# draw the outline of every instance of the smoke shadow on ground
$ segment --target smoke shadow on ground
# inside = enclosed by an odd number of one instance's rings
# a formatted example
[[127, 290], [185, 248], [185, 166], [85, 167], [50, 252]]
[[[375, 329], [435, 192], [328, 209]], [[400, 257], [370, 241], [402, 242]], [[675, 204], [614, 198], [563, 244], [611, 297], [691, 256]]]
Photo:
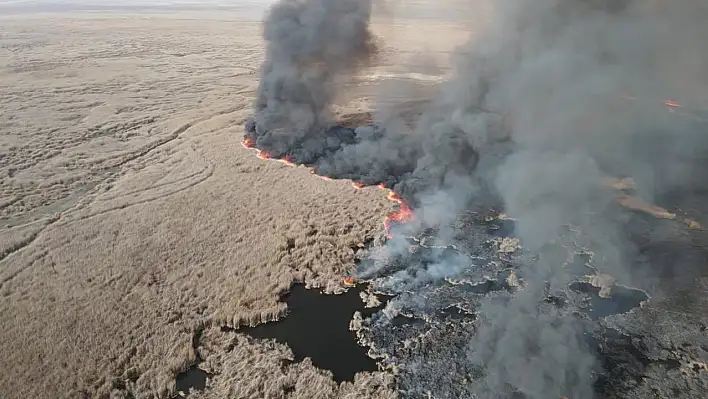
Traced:
[[280, 300], [288, 304], [288, 315], [281, 320], [252, 327], [244, 327], [233, 331], [246, 334], [257, 339], [273, 339], [290, 347], [297, 363], [309, 357], [315, 366], [332, 372], [335, 382], [353, 381], [356, 373], [364, 371], [378, 371], [377, 362], [367, 355], [367, 348], [358, 345], [355, 333], [348, 328], [355, 312], [359, 311], [365, 319], [385, 306], [390, 297], [379, 297], [381, 304], [376, 307], [367, 308], [359, 295], [369, 287], [365, 284], [360, 284], [339, 295], [327, 295], [317, 290], [306, 289], [303, 284], [295, 284], [290, 291], [282, 296]]

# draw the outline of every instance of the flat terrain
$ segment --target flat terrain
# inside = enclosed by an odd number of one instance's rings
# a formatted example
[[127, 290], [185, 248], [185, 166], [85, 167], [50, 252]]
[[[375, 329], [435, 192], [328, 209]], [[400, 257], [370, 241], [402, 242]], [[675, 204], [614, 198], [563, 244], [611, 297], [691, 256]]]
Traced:
[[[0, 398], [168, 398], [177, 395], [176, 376], [201, 359], [199, 367], [213, 374], [203, 391], [190, 393], [190, 398], [396, 398], [392, 375], [380, 372], [360, 373], [352, 383], [337, 384], [328, 371], [315, 368], [309, 359], [291, 364], [294, 355], [287, 346], [234, 333], [232, 329], [275, 319], [285, 310], [278, 296], [296, 280], [337, 292], [362, 245], [383, 235], [382, 220], [394, 207], [379, 188], [356, 189], [347, 181], [321, 180], [307, 169], [261, 159], [240, 144], [243, 122], [249, 117], [264, 54], [260, 17], [269, 0], [188, 2], [172, 0], [163, 3], [129, 0], [113, 8], [94, 0], [0, 0], [0, 348], [6, 363], [0, 378]], [[648, 214], [649, 220], [637, 219], [642, 255], [648, 259], [661, 293], [628, 313], [613, 315], [600, 322], [600, 327], [618, 332], [599, 349], [600, 360], [610, 366], [605, 392], [619, 392], [618, 397], [699, 397], [706, 389], [705, 286], [706, 233], [682, 215], [706, 224], [703, 191], [678, 195], [685, 204], [661, 197], [655, 202], [682, 216], [675, 226], [665, 210], [623, 195], [619, 205]], [[488, 7], [469, 7], [460, 13], [459, 0], [406, 2], [390, 0], [377, 10], [374, 26], [381, 50], [375, 65], [345, 82], [335, 109], [343, 121], [354, 124], [371, 116], [425, 102], [448, 73], [451, 53], [488, 19]], [[359, 338], [377, 338], [375, 352], [402, 358], [398, 386], [460, 397], [470, 385], [457, 378], [471, 365], [466, 349], [476, 328], [459, 321], [436, 324], [412, 342], [403, 333], [415, 330], [363, 329]], [[406, 303], [412, 315], [427, 315], [460, 303], [459, 297], [442, 291]], [[470, 227], [465, 239], [476, 239]]]
[[[345, 271], [353, 267], [354, 250], [364, 241], [381, 234], [383, 218], [393, 207], [378, 188], [355, 189], [346, 181], [326, 181], [313, 176], [308, 169], [259, 159], [240, 144], [243, 121], [249, 116], [263, 50], [259, 20], [234, 13], [191, 13], [163, 15], [102, 13], [16, 14], [0, 18], [0, 337], [6, 365], [0, 376], [0, 398], [82, 397], [166, 397], [175, 393], [175, 376], [196, 359], [193, 337], [208, 368], [221, 374], [202, 396], [262, 397], [267, 392], [279, 398], [286, 391], [293, 397], [348, 397], [388, 396], [390, 377], [377, 373], [360, 375], [355, 383], [338, 386], [329, 375], [305, 362], [283, 369], [279, 359], [289, 355], [286, 347], [221, 334], [218, 327], [270, 320], [284, 310], [276, 298], [295, 278], [336, 290]], [[371, 73], [383, 80], [393, 72], [383, 70]], [[384, 29], [395, 44], [399, 37]], [[420, 25], [398, 24], [401, 29]], [[357, 112], [367, 101], [359, 100]]]

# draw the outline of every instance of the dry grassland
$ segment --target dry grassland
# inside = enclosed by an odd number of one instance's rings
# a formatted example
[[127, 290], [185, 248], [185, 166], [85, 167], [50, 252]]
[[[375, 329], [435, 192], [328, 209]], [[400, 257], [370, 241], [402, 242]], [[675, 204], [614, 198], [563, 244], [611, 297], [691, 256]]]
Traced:
[[[196, 330], [206, 327], [199, 350], [210, 370], [219, 373], [203, 397], [282, 397], [346, 397], [389, 396], [390, 377], [379, 373], [362, 373], [353, 384], [336, 385], [328, 374], [305, 362], [282, 368], [280, 359], [289, 357], [289, 350], [281, 345], [223, 336], [214, 325], [261, 322], [284, 310], [276, 297], [295, 279], [336, 289], [343, 272], [351, 267], [356, 246], [381, 232], [381, 219], [392, 207], [378, 189], [355, 190], [348, 182], [325, 181], [312, 176], [308, 170], [260, 160], [239, 145], [242, 121], [247, 117], [263, 52], [259, 23], [232, 16], [51, 14], [2, 18], [0, 25], [0, 280], [0, 346], [8, 365], [0, 377], [0, 398], [54, 397], [167, 396], [174, 391], [174, 376], [196, 358], [191, 342]], [[372, 78], [398, 73], [385, 68], [372, 72]]]
[[280, 398], [284, 397], [302, 399], [354, 399], [365, 398], [392, 399], [398, 397], [392, 389], [394, 377], [389, 374], [378, 372], [357, 374], [354, 381], [336, 384], [329, 373], [314, 367], [308, 358], [301, 362], [283, 366], [283, 359], [293, 359], [291, 351], [285, 346], [269, 341], [257, 342], [245, 336], [225, 333], [211, 328], [203, 338], [200, 352], [204, 357], [204, 362], [199, 366], [218, 375], [204, 391], [196, 393], [189, 398], [204, 399], [239, 398]]
[[175, 392], [174, 377], [197, 357], [191, 343], [196, 330], [205, 328], [199, 349], [207, 367], [219, 373], [201, 397], [391, 397], [389, 375], [363, 372], [353, 384], [337, 385], [329, 375], [306, 362], [283, 367], [281, 360], [291, 355], [285, 346], [221, 334], [216, 326], [262, 322], [284, 311], [277, 297], [295, 279], [336, 289], [344, 272], [352, 267], [355, 247], [381, 233], [383, 216], [393, 208], [378, 188], [354, 189], [349, 182], [320, 180], [306, 169], [258, 159], [239, 142], [257, 82], [257, 69], [264, 55], [259, 22], [225, 14], [124, 15], [87, 13], [5, 16], [0, 21], [0, 290], [0, 348], [7, 364], [0, 376], [0, 398], [167, 397]]

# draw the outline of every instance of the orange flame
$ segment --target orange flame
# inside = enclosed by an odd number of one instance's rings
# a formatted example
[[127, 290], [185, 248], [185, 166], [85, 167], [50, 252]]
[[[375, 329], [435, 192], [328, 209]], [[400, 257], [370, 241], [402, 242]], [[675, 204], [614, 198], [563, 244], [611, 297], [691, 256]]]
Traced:
[[284, 157], [286, 158], [278, 159], [278, 162], [280, 162], [288, 166], [294, 167], [298, 166], [292, 161], [292, 158], [288, 157]]
[[319, 175], [318, 175], [314, 169], [313, 169], [309, 172], [312, 174], [318, 177], [323, 180], [327, 181], [331, 181], [333, 179], [327, 176]]
[[393, 191], [389, 191], [387, 198], [391, 201], [397, 202], [399, 205], [403, 205], [403, 200]]
[[247, 137], [243, 139], [241, 143], [244, 148], [252, 148], [256, 145], [255, 144], [254, 140], [248, 137]]
[[[673, 112], [675, 107], [676, 108], [681, 107], [681, 106], [677, 101], [671, 100], [665, 100], [664, 99], [663, 104], [668, 107], [669, 112]], [[637, 100], [637, 97], [629, 95], [622, 95], [621, 98], [627, 100]]]
[[[293, 163], [291, 158], [287, 157], [279, 159], [274, 158], [273, 156], [266, 152], [262, 150], [257, 150], [257, 158], [265, 160], [276, 160], [289, 166], [298, 166], [294, 163]], [[255, 148], [255, 140], [249, 137], [245, 137], [241, 143], [244, 148], [251, 149]]]
[[[413, 219], [413, 210], [393, 191], [388, 191], [387, 198], [391, 201], [395, 201], [399, 206], [399, 210], [384, 218], [384, 226], [387, 238], [392, 238], [391, 227], [393, 223], [405, 223]], [[289, 166], [297, 166], [290, 157], [279, 158], [275, 158], [270, 154], [262, 150], [257, 150], [257, 158], [265, 160], [275, 160]], [[249, 137], [245, 137], [241, 143], [244, 148], [252, 149], [255, 148], [255, 140]], [[350, 276], [344, 279], [344, 284], [350, 286], [356, 285], [354, 278]], [[310, 173], [326, 181], [330, 181], [333, 179], [327, 176], [318, 175], [313, 168]], [[352, 186], [356, 189], [362, 189], [366, 185], [360, 182], [352, 182]], [[382, 183], [377, 186], [384, 190], [389, 189]]]
[[395, 202], [399, 204], [399, 210], [388, 216], [384, 220], [384, 226], [386, 233], [386, 237], [390, 239], [393, 237], [390, 231], [391, 229], [392, 223], [405, 223], [413, 220], [413, 212], [411, 208], [403, 202], [403, 201], [394, 191], [390, 191], [387, 196], [388, 199]]
[[356, 281], [355, 280], [352, 276], [348, 276], [343, 280], [343, 284], [346, 286], [354, 286], [356, 285]]

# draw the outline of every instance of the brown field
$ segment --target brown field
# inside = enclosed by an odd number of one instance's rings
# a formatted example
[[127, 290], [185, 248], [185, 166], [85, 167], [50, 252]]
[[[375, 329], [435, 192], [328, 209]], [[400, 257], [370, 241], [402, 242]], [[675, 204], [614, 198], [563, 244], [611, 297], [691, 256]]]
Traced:
[[[362, 372], [354, 383], [335, 384], [328, 372], [316, 369], [307, 361], [283, 369], [279, 359], [290, 356], [285, 346], [222, 334], [217, 326], [259, 323], [271, 319], [284, 310], [277, 297], [295, 279], [336, 290], [345, 271], [352, 268], [356, 245], [382, 233], [382, 219], [393, 207], [378, 188], [354, 189], [348, 181], [326, 181], [311, 175], [308, 169], [260, 159], [240, 145], [243, 122], [249, 115], [263, 52], [259, 21], [236, 14], [180, 13], [167, 14], [67, 13], [5, 16], [0, 19], [0, 332], [5, 367], [0, 376], [0, 398], [167, 397], [175, 393], [175, 376], [196, 359], [192, 343], [194, 332], [205, 329], [198, 346], [206, 367], [219, 373], [198, 397], [254, 397], [343, 398], [392, 397], [389, 374]], [[391, 80], [403, 72], [392, 65], [422, 65], [408, 70], [421, 80], [436, 80], [445, 57], [414, 64], [433, 46], [444, 56], [464, 38], [456, 26], [433, 21], [412, 23], [384, 19], [377, 29], [387, 42], [387, 59], [363, 81]], [[369, 100], [360, 96], [339, 112], [362, 112]], [[448, 40], [438, 39], [448, 31]]]

